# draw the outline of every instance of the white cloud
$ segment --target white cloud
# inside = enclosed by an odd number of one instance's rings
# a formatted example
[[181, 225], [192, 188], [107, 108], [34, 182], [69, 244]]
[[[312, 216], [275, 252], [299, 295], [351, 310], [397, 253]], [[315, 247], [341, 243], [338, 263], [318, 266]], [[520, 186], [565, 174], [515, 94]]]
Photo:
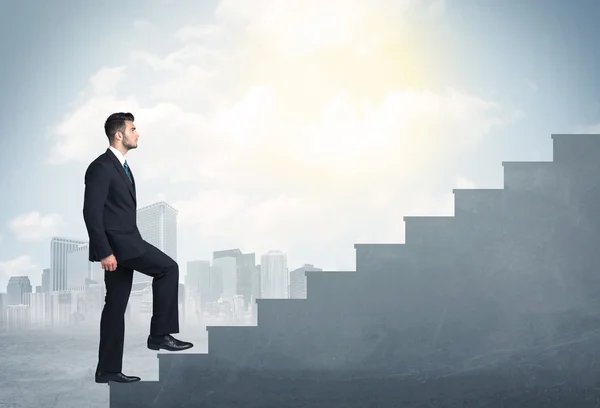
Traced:
[[224, 25], [214, 24], [203, 24], [201, 25], [191, 26], [187, 26], [180, 29], [175, 33], [175, 37], [181, 41], [186, 42], [192, 40], [201, 40], [212, 39], [216, 37], [221, 37], [226, 34], [226, 28]]
[[[182, 47], [162, 56], [144, 50], [132, 53], [131, 66], [150, 66], [150, 78], [140, 86], [149, 92], [120, 98], [113, 94], [93, 94], [55, 127], [56, 146], [52, 163], [64, 163], [74, 160], [88, 162], [106, 148], [106, 138], [82, 136], [81, 129], [101, 125], [110, 112], [132, 111], [141, 135], [138, 149], [127, 157], [139, 183], [153, 182], [180, 212], [179, 225], [184, 236], [211, 242], [227, 242], [259, 253], [275, 248], [286, 248], [307, 259], [318, 253], [345, 253], [352, 257], [354, 242], [402, 242], [404, 214], [452, 213], [452, 184], [473, 186], [447, 166], [476, 145], [494, 128], [518, 119], [518, 115], [492, 101], [452, 88], [437, 92], [414, 85], [401, 85], [420, 74], [418, 55], [412, 53], [420, 39], [403, 37], [402, 28], [418, 5], [428, 13], [441, 12], [444, 2], [422, 1], [340, 2], [287, 2], [223, 0], [213, 21], [203, 26], [186, 26], [174, 34]], [[134, 80], [134, 70], [113, 69], [113, 82]], [[447, 178], [444, 192], [428, 186], [432, 179]], [[400, 54], [380, 53], [390, 43]], [[105, 84], [112, 77], [104, 70]], [[413, 47], [398, 46], [409, 42]]]
[[[110, 114], [120, 111], [131, 112], [139, 110], [139, 105], [134, 98], [118, 100], [113, 96], [108, 95], [98, 96], [94, 95], [65, 116], [63, 120], [54, 127], [53, 134], [55, 142], [47, 161], [52, 164], [65, 164], [72, 161], [81, 162], [89, 162], [101, 152], [107, 148], [108, 140], [104, 134], [104, 122]], [[89, 130], [93, 128], [98, 131]]]
[[63, 224], [63, 220], [62, 215], [54, 213], [43, 215], [38, 212], [29, 212], [15, 217], [10, 223], [10, 227], [15, 233], [18, 240], [25, 241], [40, 241], [51, 237], [57, 234], [60, 228]]
[[0, 261], [0, 292], [5, 291], [8, 281], [11, 276], [29, 276], [32, 286], [34, 286], [40, 283], [40, 276], [41, 272], [36, 271], [37, 265], [34, 264], [29, 256], [24, 255], [5, 261]]
[[456, 187], [454, 188], [461, 189], [475, 189], [476, 187], [474, 182], [464, 177], [459, 177], [456, 181]]
[[216, 11], [216, 16], [225, 24], [242, 26], [245, 30], [244, 35], [264, 47], [272, 47], [281, 53], [291, 55], [305, 55], [333, 47], [352, 46], [359, 52], [363, 52], [367, 49], [381, 46], [386, 41], [396, 36], [407, 22], [409, 16], [422, 11], [427, 15], [440, 15], [444, 8], [445, 0], [377, 0], [361, 1], [331, 0], [327, 1], [315, 0], [305, 0], [301, 2], [286, 2], [274, 0], [258, 0], [251, 2], [240, 0], [222, 0]]
[[112, 94], [116, 89], [116, 85], [124, 78], [125, 74], [125, 67], [112, 67], [114, 68], [103, 67], [95, 74], [90, 78], [90, 82], [93, 88], [94, 93], [99, 95], [108, 94]]

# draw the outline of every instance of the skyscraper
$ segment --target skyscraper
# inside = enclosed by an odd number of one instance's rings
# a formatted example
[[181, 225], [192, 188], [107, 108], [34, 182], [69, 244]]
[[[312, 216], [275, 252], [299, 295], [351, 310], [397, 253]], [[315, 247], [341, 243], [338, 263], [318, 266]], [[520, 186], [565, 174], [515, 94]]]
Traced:
[[81, 245], [67, 253], [67, 290], [75, 289], [85, 287], [87, 279], [91, 279], [93, 263], [89, 261], [89, 244]]
[[11, 276], [7, 285], [7, 295], [8, 305], [15, 305], [24, 304], [24, 297], [25, 293], [32, 293], [32, 286], [30, 280], [28, 276]]
[[239, 248], [234, 249], [213, 251], [213, 265], [216, 259], [227, 257], [232, 257], [236, 259], [236, 270], [237, 274], [236, 281], [236, 286], [235, 290], [237, 295], [243, 295], [245, 307], [247, 307], [252, 296], [252, 281], [255, 268], [255, 253], [243, 253]]
[[289, 276], [287, 264], [287, 255], [280, 251], [270, 251], [266, 254], [262, 255], [261, 260], [261, 298], [289, 298]]
[[301, 267], [290, 272], [290, 298], [297, 299], [307, 299], [307, 284], [306, 271], [322, 271], [322, 268], [316, 268], [311, 264], [306, 264]]
[[191, 261], [187, 262], [187, 271], [185, 279], [185, 285], [190, 295], [199, 306], [204, 306], [205, 301], [215, 300], [219, 297], [211, 296], [211, 269], [210, 262], [199, 260], [197, 261]]
[[[178, 210], [177, 210], [165, 202], [161, 201], [139, 209], [137, 211], [137, 225], [143, 239], [156, 247], [165, 253], [177, 262], [177, 220]], [[153, 279], [136, 271], [134, 278], [134, 282], [148, 282]]]
[[79, 240], [57, 237], [53, 237], [51, 240], [51, 255], [50, 280], [49, 285], [50, 291], [60, 291], [67, 290], [67, 268], [68, 258], [67, 254], [81, 246], [85, 245], [89, 242], [83, 240]]
[[238, 295], [237, 288], [237, 278], [238, 274], [237, 261], [235, 257], [231, 257], [223, 257], [217, 258], [213, 260], [213, 266], [219, 269], [221, 273], [222, 277], [222, 291], [220, 295], [225, 298], [233, 299], [233, 296]]
[[44, 268], [42, 272], [42, 292], [47, 293], [47, 292], [51, 292], [51, 272], [50, 268]]

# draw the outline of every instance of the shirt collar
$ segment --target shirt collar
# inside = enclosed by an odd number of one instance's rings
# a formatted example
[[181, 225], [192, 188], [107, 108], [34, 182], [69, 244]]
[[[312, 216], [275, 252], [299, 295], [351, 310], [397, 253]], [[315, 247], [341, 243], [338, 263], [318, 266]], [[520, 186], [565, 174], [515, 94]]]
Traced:
[[125, 156], [118, 150], [112, 146], [109, 146], [109, 148], [116, 156], [120, 162], [122, 166], [124, 166], [125, 160]]

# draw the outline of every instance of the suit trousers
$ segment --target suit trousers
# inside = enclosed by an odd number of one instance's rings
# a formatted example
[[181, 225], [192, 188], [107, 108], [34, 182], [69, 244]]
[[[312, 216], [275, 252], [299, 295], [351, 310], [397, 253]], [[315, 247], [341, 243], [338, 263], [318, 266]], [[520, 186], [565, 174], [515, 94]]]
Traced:
[[134, 270], [152, 277], [153, 305], [153, 311], [150, 327], [150, 335], [174, 334], [179, 332], [178, 300], [179, 288], [179, 271], [178, 264], [170, 257], [154, 246], [146, 242], [147, 248], [143, 254], [136, 258], [125, 260], [117, 260], [117, 267], [115, 271], [104, 271], [104, 277], [106, 289], [105, 304], [101, 315], [100, 328], [99, 357], [97, 370], [107, 372], [121, 372], [123, 355], [125, 328], [125, 313], [131, 291]]

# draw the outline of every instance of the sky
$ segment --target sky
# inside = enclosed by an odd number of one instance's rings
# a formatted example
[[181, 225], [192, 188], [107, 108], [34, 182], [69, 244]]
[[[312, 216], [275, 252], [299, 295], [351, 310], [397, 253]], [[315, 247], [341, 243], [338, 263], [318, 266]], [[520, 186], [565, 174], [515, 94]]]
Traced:
[[287, 252], [290, 271], [308, 262], [326, 270], [355, 270], [355, 243], [404, 243], [404, 215], [453, 215], [453, 188], [502, 188], [502, 161], [552, 160], [552, 133], [600, 133], [600, 83], [597, 79], [600, 2], [595, 1], [523, 0], [387, 0], [325, 1], [257, 0], [187, 1], [157, 0], [141, 3], [0, 0], [0, 113], [0, 179], [2, 195], [0, 217], [0, 291], [4, 291], [10, 275], [28, 275], [33, 285], [41, 285], [41, 270], [50, 266], [50, 237], [88, 239], [82, 215], [85, 169], [109, 145], [102, 126], [107, 116], [118, 111], [132, 112], [140, 135], [139, 148], [127, 154], [128, 162], [136, 177], [139, 207], [163, 200], [178, 209], [178, 260], [184, 278], [187, 260], [210, 260], [214, 250], [236, 248], [261, 255], [273, 249]]

